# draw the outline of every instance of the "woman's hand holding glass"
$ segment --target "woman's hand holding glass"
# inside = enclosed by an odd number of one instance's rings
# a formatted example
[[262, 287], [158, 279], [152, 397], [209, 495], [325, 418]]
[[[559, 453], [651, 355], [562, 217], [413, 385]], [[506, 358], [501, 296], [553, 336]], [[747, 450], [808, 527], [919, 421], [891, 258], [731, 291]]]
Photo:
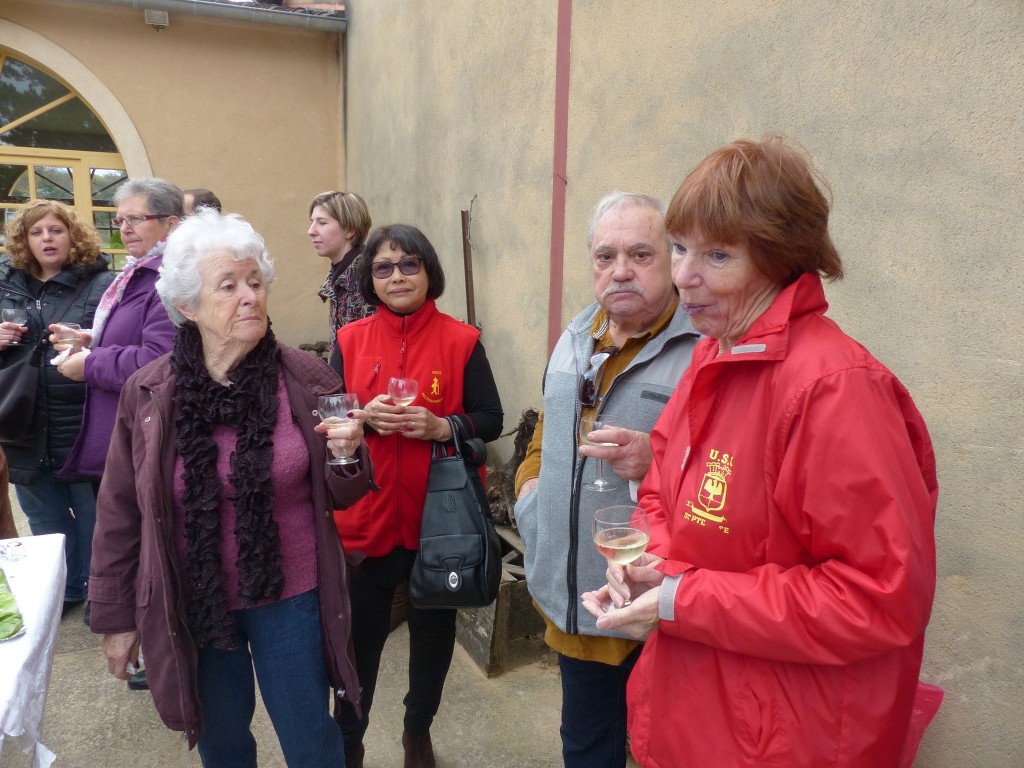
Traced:
[[363, 424], [366, 419], [366, 412], [359, 409], [358, 397], [352, 393], [343, 393], [337, 395], [321, 396], [317, 404], [322, 422], [315, 427], [315, 431], [327, 437], [327, 445], [332, 457], [327, 462], [331, 465], [344, 465], [358, 462], [356, 452], [363, 438]]
[[412, 405], [403, 406], [395, 405], [392, 395], [383, 394], [377, 396], [365, 406], [367, 414], [367, 424], [382, 436], [398, 433], [407, 438], [425, 440], [434, 440], [443, 442], [451, 439], [450, 427], [446, 420], [435, 415], [425, 407]]
[[48, 326], [51, 333], [49, 340], [56, 350], [61, 351], [68, 349], [74, 354], [86, 348], [90, 345], [92, 338], [91, 330], [81, 328], [77, 323], [56, 323]]
[[60, 323], [47, 326], [51, 333], [48, 339], [55, 349], [63, 353], [55, 359], [59, 373], [69, 379], [80, 382], [85, 380], [84, 372], [85, 359], [90, 353], [89, 346], [92, 340], [92, 332], [88, 329], [82, 329], [73, 323]]
[[28, 311], [23, 308], [3, 308], [2, 313], [2, 323], [0, 323], [0, 349], [20, 344], [21, 337], [27, 329], [25, 325], [28, 319]]
[[627, 566], [609, 560], [606, 575], [609, 583], [597, 590], [581, 594], [584, 608], [597, 618], [596, 624], [599, 629], [616, 629], [642, 641], [658, 628], [660, 621], [658, 606], [661, 584], [666, 576], [655, 568], [663, 559], [647, 552]]

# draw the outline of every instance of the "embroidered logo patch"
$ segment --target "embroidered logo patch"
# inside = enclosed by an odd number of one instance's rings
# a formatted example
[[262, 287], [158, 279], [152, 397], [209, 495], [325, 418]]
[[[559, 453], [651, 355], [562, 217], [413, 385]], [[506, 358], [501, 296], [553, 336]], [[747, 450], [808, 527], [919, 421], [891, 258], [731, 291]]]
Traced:
[[442, 389], [442, 385], [441, 378], [443, 374], [441, 370], [431, 370], [431, 378], [425, 389], [421, 394], [425, 401], [434, 404], [440, 404], [444, 402], [444, 395]]
[[706, 527], [708, 521], [719, 524], [718, 528], [727, 534], [730, 529], [725, 525], [726, 519], [725, 511], [728, 493], [728, 479], [732, 473], [735, 458], [727, 453], [723, 454], [716, 448], [709, 451], [709, 460], [706, 464], [707, 469], [700, 482], [697, 501], [687, 500], [686, 505], [690, 511], [683, 514], [687, 520]]

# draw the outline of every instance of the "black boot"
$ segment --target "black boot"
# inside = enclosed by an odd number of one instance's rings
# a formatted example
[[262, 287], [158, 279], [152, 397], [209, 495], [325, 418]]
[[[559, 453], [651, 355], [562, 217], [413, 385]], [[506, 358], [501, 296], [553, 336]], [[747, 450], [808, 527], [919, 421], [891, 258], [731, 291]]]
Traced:
[[403, 733], [402, 742], [405, 754], [404, 763], [404, 768], [435, 768], [435, 762], [431, 739], [429, 731], [422, 734], [413, 734], [406, 730]]
[[350, 747], [346, 746], [345, 753], [346, 768], [363, 768], [363, 762], [365, 751], [364, 745], [359, 743]]

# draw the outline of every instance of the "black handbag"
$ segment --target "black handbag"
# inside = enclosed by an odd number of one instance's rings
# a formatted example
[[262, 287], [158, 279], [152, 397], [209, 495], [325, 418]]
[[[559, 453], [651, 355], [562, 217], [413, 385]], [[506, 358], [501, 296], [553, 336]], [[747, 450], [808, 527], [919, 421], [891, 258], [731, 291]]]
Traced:
[[15, 442], [25, 437], [29, 432], [35, 413], [38, 384], [43, 355], [41, 347], [18, 344], [7, 347], [0, 357], [0, 442]]
[[500, 542], [492, 520], [489, 506], [478, 470], [486, 462], [486, 445], [478, 438], [460, 438], [457, 418], [447, 417], [451, 426], [454, 451], [448, 456], [445, 444], [434, 442], [421, 527], [420, 547], [410, 575], [409, 595], [412, 605], [418, 608], [468, 608], [488, 606], [497, 596], [501, 573]]

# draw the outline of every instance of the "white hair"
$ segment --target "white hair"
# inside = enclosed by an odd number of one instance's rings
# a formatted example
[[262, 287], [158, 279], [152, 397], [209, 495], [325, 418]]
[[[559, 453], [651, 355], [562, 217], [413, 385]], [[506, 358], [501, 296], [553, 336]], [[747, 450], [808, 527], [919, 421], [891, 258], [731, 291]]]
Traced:
[[587, 249], [589, 253], [592, 249], [593, 240], [597, 227], [601, 219], [610, 211], [621, 206], [630, 205], [649, 208], [658, 212], [664, 218], [667, 212], [667, 207], [664, 201], [654, 197], [643, 194], [619, 191], [613, 191], [602, 198], [594, 208], [590, 219], [587, 236]]
[[268, 289], [275, 276], [274, 266], [262, 238], [249, 223], [236, 214], [221, 214], [212, 208], [202, 207], [193, 215], [184, 220], [168, 237], [156, 290], [172, 321], [178, 327], [188, 319], [179, 311], [178, 305], [190, 310], [197, 308], [202, 284], [202, 266], [213, 253], [230, 252], [237, 261], [252, 260], [258, 265], [264, 282]]

